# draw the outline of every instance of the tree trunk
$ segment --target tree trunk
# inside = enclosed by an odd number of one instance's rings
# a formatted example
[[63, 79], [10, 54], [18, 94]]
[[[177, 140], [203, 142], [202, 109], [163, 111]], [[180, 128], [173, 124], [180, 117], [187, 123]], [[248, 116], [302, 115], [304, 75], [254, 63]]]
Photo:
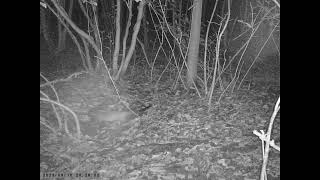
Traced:
[[[129, 29], [131, 25], [132, 15], [132, 0], [129, 0], [128, 3], [128, 15], [127, 22], [123, 38], [122, 45], [122, 54], [121, 65], [119, 69], [121, 69], [125, 61], [126, 53], [127, 46], [126, 45], [127, 40], [129, 32]], [[123, 19], [125, 19], [124, 16]]]
[[124, 75], [126, 71], [131, 58], [135, 49], [136, 42], [138, 33], [140, 28], [143, 15], [143, 8], [145, 4], [145, 0], [141, 0], [143, 1], [140, 1], [138, 7], [138, 11], [137, 20], [133, 30], [134, 30], [133, 33], [130, 47], [128, 51], [128, 53], [125, 59], [125, 61], [123, 65], [119, 70], [115, 78], [115, 80], [120, 80], [118, 79]]
[[115, 42], [114, 47], [115, 45], [113, 56], [113, 61], [112, 59], [113, 65], [113, 76], [115, 76], [118, 70], [118, 61], [120, 45], [120, 21], [121, 5], [120, 0], [117, 0], [117, 6], [116, 23], [116, 33]]
[[194, 0], [194, 6], [192, 12], [192, 20], [190, 36], [189, 42], [188, 61], [188, 66], [187, 83], [189, 89], [193, 84], [196, 79], [197, 71], [197, 66], [199, 50], [200, 36], [201, 24], [202, 4], [202, 0]]
[[[58, 53], [65, 49], [66, 47], [66, 37], [67, 33], [66, 28], [64, 28], [62, 24], [58, 22], [58, 43], [56, 53]], [[71, 19], [72, 19], [73, 5], [73, 0], [70, 0], [68, 12], [68, 14], [70, 18]], [[65, 5], [65, 1], [61, 1], [62, 5], [66, 7]], [[67, 26], [69, 26], [68, 23]]]
[[54, 43], [50, 36], [49, 25], [49, 21], [47, 21], [48, 16], [47, 15], [46, 9], [45, 9], [41, 7], [40, 10], [40, 24], [43, 36], [48, 46], [49, 51], [52, 56], [54, 54], [54, 50], [55, 48]]
[[144, 38], [144, 47], [148, 48], [146, 49], [148, 52], [149, 44], [148, 32], [147, 19], [146, 21], [147, 15], [147, 10], [148, 6], [145, 6], [144, 9], [143, 25], [143, 28], [144, 32], [143, 30]]

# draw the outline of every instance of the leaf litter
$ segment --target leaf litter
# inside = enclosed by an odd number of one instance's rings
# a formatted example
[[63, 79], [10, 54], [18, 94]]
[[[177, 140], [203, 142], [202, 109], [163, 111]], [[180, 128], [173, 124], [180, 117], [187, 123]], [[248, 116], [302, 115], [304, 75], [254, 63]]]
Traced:
[[[44, 170], [54, 172], [68, 171], [85, 172], [97, 172], [109, 179], [152, 179], [156, 177], [162, 179], [258, 179], [262, 162], [261, 141], [251, 132], [255, 129], [261, 129], [266, 130], [277, 95], [261, 91], [241, 91], [227, 95], [221, 101], [219, 105], [215, 105], [208, 113], [207, 101], [194, 95], [183, 96], [183, 93], [176, 93], [171, 88], [171, 82], [161, 83], [154, 87], [153, 82], [149, 82], [146, 75], [138, 74], [134, 76], [127, 76], [126, 87], [122, 88], [123, 96], [130, 102], [130, 106], [135, 107], [134, 102], [153, 105], [144, 114], [140, 114], [129, 126], [122, 129], [94, 126], [100, 129], [95, 137], [87, 137], [78, 141], [68, 140], [61, 144], [60, 139], [67, 138], [60, 134], [54, 137], [48, 134], [43, 135], [41, 145], [46, 148], [41, 150], [41, 160], [40, 167]], [[85, 112], [84, 109], [106, 101], [114, 103], [108, 95], [111, 91], [103, 91], [103, 85], [96, 79], [85, 78], [77, 83], [69, 82], [84, 98], [79, 97], [75, 94], [67, 96], [68, 100], [62, 98], [62, 101], [67, 103], [76, 110]], [[280, 179], [280, 153], [272, 150], [268, 166], [268, 175], [273, 179]], [[280, 116], [277, 116], [272, 138], [280, 141]], [[90, 101], [92, 105], [83, 106], [83, 101]], [[63, 90], [64, 94], [70, 91]], [[61, 84], [62, 89], [66, 86]]]

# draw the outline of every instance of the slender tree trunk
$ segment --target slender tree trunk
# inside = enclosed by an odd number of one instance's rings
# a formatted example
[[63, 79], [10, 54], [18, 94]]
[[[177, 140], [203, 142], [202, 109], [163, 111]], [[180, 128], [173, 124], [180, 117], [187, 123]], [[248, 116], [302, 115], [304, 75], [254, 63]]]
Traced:
[[[122, 45], [122, 56], [121, 65], [119, 69], [121, 69], [125, 61], [126, 53], [127, 46], [126, 45], [127, 40], [129, 32], [129, 29], [131, 25], [132, 15], [132, 0], [129, 0], [128, 5], [128, 13], [129, 13], [128, 15], [127, 22], [123, 38]], [[125, 19], [124, 17], [123, 19]]]
[[137, 20], [133, 30], [134, 30], [133, 33], [130, 47], [128, 51], [128, 53], [125, 59], [125, 61], [122, 68], [120, 68], [115, 78], [115, 80], [119, 80], [119, 78], [123, 76], [125, 73], [127, 69], [129, 63], [134, 51], [137, 39], [137, 35], [138, 35], [141, 24], [142, 19], [143, 15], [143, 8], [145, 4], [145, 0], [141, 0], [143, 1], [140, 1], [138, 7], [138, 11]]
[[[58, 53], [65, 49], [66, 47], [66, 38], [67, 32], [66, 30], [61, 23], [58, 22], [58, 43], [56, 53]], [[73, 0], [70, 0], [69, 5], [68, 14], [70, 18], [71, 19], [72, 19], [73, 5]], [[64, 7], [66, 7], [65, 1], [63, 1], [65, 0], [61, 1], [61, 5]], [[69, 26], [68, 23], [67, 26]]]
[[188, 61], [188, 67], [187, 84], [189, 88], [193, 85], [195, 80], [196, 80], [197, 70], [197, 66], [199, 50], [200, 36], [201, 24], [202, 4], [202, 0], [194, 0], [194, 4], [192, 12], [192, 20], [190, 36], [189, 42]]
[[148, 6], [145, 6], [144, 9], [143, 25], [144, 43], [144, 47], [148, 48], [145, 50], [148, 50], [149, 46], [148, 30], [147, 22], [146, 17], [147, 19], [147, 10]]
[[[65, 12], [61, 6], [54, 0], [51, 0], [51, 1], [54, 5], [54, 6], [57, 10], [58, 14], [55, 14], [58, 18], [63, 19], [62, 21], [61, 19], [62, 23], [64, 19], [73, 29], [74, 30], [90, 44], [96, 53], [98, 57], [102, 59], [102, 55], [100, 50], [99, 49], [96, 45], [94, 41], [91, 36], [90, 36], [85, 32], [78, 27], [70, 18]], [[59, 17], [57, 16], [61, 16], [61, 18]]]
[[42, 7], [40, 9], [40, 24], [43, 36], [48, 46], [49, 51], [52, 56], [54, 54], [54, 50], [55, 48], [54, 43], [50, 36], [49, 21], [47, 21], [48, 15], [46, 11], [47, 10]]
[[84, 67], [85, 67], [87, 71], [92, 72], [94, 71], [94, 68], [93, 68], [90, 56], [88, 43], [87, 42], [83, 37], [81, 37], [83, 44], [85, 52], [85, 57], [84, 55], [86, 62], [85, 60]]
[[115, 76], [118, 70], [118, 61], [120, 45], [120, 32], [121, 34], [120, 27], [121, 27], [120, 24], [121, 5], [120, 0], [117, 0], [117, 6], [116, 23], [116, 34], [114, 47], [113, 60], [112, 59], [113, 65], [113, 76]]
[[[98, 12], [96, 6], [92, 5], [93, 15], [92, 22], [93, 20], [94, 28], [93, 26], [94, 34], [95, 42], [100, 51], [101, 53], [102, 51], [102, 45], [99, 29], [99, 25], [98, 18], [99, 20]], [[98, 62], [97, 64], [99, 64]]]

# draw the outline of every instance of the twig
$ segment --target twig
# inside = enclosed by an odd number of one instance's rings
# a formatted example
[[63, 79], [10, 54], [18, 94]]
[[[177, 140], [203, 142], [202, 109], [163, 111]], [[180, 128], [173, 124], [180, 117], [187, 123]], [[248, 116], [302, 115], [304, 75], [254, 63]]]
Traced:
[[62, 82], [71, 80], [73, 77], [76, 77], [84, 73], [88, 73], [85, 71], [79, 71], [81, 72], [76, 72], [70, 75], [66, 78], [61, 79], [57, 79], [53, 81], [47, 81], [47, 82], [40, 85], [40, 88], [47, 86], [51, 84], [54, 84], [58, 82]]
[[50, 100], [51, 99], [41, 98], [40, 97], [40, 101], [44, 101], [55, 104], [62, 107], [63, 108], [70, 112], [74, 118], [76, 125], [77, 134], [77, 138], [80, 139], [81, 135], [80, 125], [79, 120], [76, 114], [68, 107], [58, 102]]
[[[40, 77], [42, 77], [48, 84], [51, 88], [54, 93], [54, 94], [56, 98], [58, 103], [59, 102], [60, 104], [60, 100], [58, 94], [55, 89], [53, 85], [51, 85], [53, 84], [49, 82], [47, 78], [40, 73]], [[51, 103], [52, 109], [53, 107], [54, 112], [56, 115], [58, 120], [59, 128], [60, 130], [62, 126], [62, 120], [58, 112], [57, 111], [56, 107], [52, 104]], [[48, 99], [50, 99], [49, 96], [42, 91], [40, 89], [40, 93]]]
[[40, 124], [44, 125], [46, 127], [51, 130], [54, 134], [57, 134], [56, 130], [47, 123], [46, 122], [45, 118], [44, 118], [40, 116]]
[[[260, 180], [265, 180], [266, 178], [266, 168], [268, 160], [269, 151], [270, 149], [270, 144], [273, 148], [274, 142], [269, 140], [271, 139], [271, 137], [272, 129], [275, 117], [280, 109], [280, 95], [277, 101], [272, 115], [270, 119], [268, 130], [266, 134], [262, 131], [259, 134], [256, 130], [252, 132], [259, 136], [262, 141], [263, 155], [263, 163], [261, 172], [260, 176]], [[264, 143], [266, 143], [265, 146], [264, 148]], [[279, 149], [280, 152], [280, 146], [278, 149]]]
[[218, 65], [219, 58], [220, 44], [222, 36], [226, 29], [230, 18], [231, 13], [230, 6], [230, 0], [228, 0], [228, 11], [227, 18], [223, 27], [221, 31], [220, 30], [221, 26], [222, 28], [222, 22], [221, 25], [219, 28], [217, 39], [216, 50], [215, 48], [216, 52], [215, 63], [213, 78], [210, 89], [209, 99], [208, 103], [209, 107], [210, 110], [211, 108], [211, 103], [213, 95], [214, 88], [215, 86], [216, 76], [218, 69], [219, 63]]

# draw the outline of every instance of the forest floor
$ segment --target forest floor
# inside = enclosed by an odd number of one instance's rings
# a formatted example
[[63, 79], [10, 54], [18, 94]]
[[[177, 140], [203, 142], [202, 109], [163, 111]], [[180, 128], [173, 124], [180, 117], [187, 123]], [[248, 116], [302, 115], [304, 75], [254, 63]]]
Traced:
[[[103, 78], [93, 77], [85, 73], [54, 84], [60, 98], [60, 102], [69, 107], [78, 115], [83, 135], [80, 141], [76, 141], [60, 132], [54, 134], [44, 126], [40, 126], [40, 172], [71, 173], [97, 173], [92, 175], [99, 175], [101, 179], [193, 179], [199, 180], [210, 179], [216, 180], [253, 179], [259, 179], [262, 162], [262, 153], [261, 140], [252, 132], [262, 130], [266, 132], [275, 104], [280, 93], [280, 86], [266, 83], [257, 83], [249, 89], [241, 89], [232, 93], [228, 92], [218, 101], [221, 91], [214, 92], [211, 108], [209, 109], [207, 98], [198, 96], [196, 92], [184, 90], [181, 83], [174, 87], [175, 81], [171, 72], [165, 73], [159, 81], [161, 71], [154, 71], [151, 78], [151, 72], [144, 70], [149, 67], [136, 66], [129, 70], [126, 76], [121, 82], [116, 84], [120, 95], [126, 103], [117, 103], [116, 100], [119, 96], [115, 92], [110, 81], [106, 84]], [[110, 128], [111, 125], [97, 126], [96, 134], [90, 136], [90, 128], [85, 125], [92, 121], [87, 113], [90, 109], [102, 104], [106, 109], [115, 104], [123, 111], [123, 106], [128, 106], [136, 112], [137, 116], [130, 120], [130, 126], [125, 128]], [[280, 152], [271, 148], [267, 169], [268, 180], [280, 179]], [[57, 125], [57, 120], [50, 106], [44, 102], [40, 102], [40, 117], [46, 120], [53, 126]], [[273, 126], [272, 138], [279, 147], [280, 145], [280, 110]], [[47, 86], [39, 89], [52, 97], [52, 90]], [[62, 78], [55, 75], [52, 80]], [[140, 112], [141, 107], [149, 107]], [[55, 74], [68, 74], [68, 71]], [[74, 131], [71, 122], [70, 130]]]

